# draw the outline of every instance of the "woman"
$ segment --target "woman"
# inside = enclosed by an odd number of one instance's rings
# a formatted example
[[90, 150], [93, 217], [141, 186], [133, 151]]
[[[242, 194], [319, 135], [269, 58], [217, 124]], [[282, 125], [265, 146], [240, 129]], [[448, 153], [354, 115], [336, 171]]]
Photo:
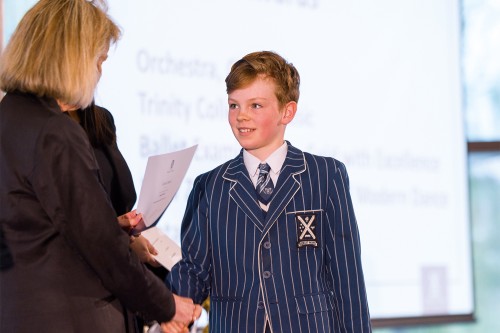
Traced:
[[123, 306], [146, 318], [159, 321], [171, 331], [187, 332], [186, 326], [199, 315], [199, 307], [195, 307], [191, 301], [172, 294], [156, 276], [144, 267], [137, 256], [129, 250], [129, 238], [116, 221], [116, 214], [103, 185], [95, 155], [84, 130], [63, 112], [86, 108], [91, 102], [109, 46], [119, 38], [120, 30], [106, 14], [105, 1], [71, 0], [39, 0], [21, 20], [3, 54], [0, 64], [0, 89], [7, 93], [0, 103], [0, 199], [2, 210], [0, 216], [0, 228], [12, 260], [10, 267], [0, 270], [0, 331], [4, 333], [43, 332], [124, 332], [128, 329]]

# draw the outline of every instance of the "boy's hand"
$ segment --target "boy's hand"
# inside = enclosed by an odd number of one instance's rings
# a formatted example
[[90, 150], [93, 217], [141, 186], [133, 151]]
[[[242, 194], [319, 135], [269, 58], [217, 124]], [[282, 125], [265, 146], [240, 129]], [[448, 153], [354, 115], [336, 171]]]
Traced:
[[189, 328], [183, 324], [179, 322], [172, 320], [164, 324], [163, 322], [161, 325], [161, 329], [163, 333], [187, 333], [189, 332]]

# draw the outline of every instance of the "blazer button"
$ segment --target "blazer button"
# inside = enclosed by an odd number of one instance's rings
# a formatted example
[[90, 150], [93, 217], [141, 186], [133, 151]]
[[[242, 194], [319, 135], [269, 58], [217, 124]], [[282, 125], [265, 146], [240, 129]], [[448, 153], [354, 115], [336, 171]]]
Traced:
[[267, 279], [267, 278], [271, 277], [271, 272], [267, 271], [264, 271], [263, 273], [263, 277]]
[[264, 309], [264, 302], [263, 301], [259, 301], [258, 304], [258, 309]]
[[263, 244], [263, 245], [265, 249], [270, 249], [271, 247], [271, 242], [267, 241]]

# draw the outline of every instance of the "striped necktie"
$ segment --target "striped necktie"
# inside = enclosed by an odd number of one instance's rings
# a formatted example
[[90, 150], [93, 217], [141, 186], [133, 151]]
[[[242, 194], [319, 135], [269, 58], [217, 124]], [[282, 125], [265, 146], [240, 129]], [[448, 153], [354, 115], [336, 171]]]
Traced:
[[272, 194], [274, 189], [274, 185], [270, 176], [270, 166], [266, 163], [260, 163], [259, 166], [259, 174], [256, 187], [257, 192], [259, 199], [259, 201], [266, 205], [269, 203]]

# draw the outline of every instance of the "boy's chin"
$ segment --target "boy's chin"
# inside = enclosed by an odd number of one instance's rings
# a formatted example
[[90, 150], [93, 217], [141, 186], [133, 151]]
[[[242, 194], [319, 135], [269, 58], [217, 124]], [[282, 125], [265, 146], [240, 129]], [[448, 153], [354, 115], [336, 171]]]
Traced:
[[243, 137], [242, 137], [238, 135], [235, 135], [235, 137], [241, 147], [245, 149], [251, 149], [252, 144], [250, 139]]

